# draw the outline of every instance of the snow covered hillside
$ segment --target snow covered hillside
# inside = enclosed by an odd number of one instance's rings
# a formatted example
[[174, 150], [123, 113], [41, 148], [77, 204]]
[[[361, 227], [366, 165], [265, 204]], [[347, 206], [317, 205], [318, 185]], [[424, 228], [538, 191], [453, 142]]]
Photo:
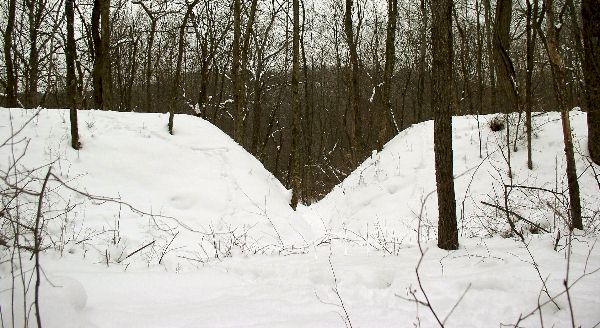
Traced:
[[[368, 159], [321, 201], [303, 210], [315, 229], [322, 234], [340, 236], [357, 241], [366, 242], [377, 248], [391, 251], [395, 244], [415, 244], [419, 219], [422, 219], [421, 237], [425, 240], [437, 239], [437, 200], [434, 164], [433, 137], [433, 120], [407, 128], [385, 145], [384, 150]], [[512, 116], [511, 138], [512, 184], [508, 172], [505, 131], [492, 132], [488, 125], [495, 115], [480, 116], [479, 125], [475, 116], [453, 117], [453, 136], [455, 184], [459, 233], [463, 237], [479, 237], [510, 233], [509, 226], [502, 211], [482, 203], [497, 204], [504, 208], [504, 184], [543, 188], [560, 192], [567, 191], [561, 122], [559, 113], [554, 112], [535, 116], [533, 122], [533, 156], [534, 170], [527, 169], [527, 150], [521, 121], [517, 143], [518, 152], [513, 152], [516, 115]], [[583, 224], [589, 227], [597, 218], [600, 207], [600, 194], [596, 177], [600, 170], [591, 166], [588, 160], [586, 114], [574, 110], [571, 115], [577, 164], [584, 216], [588, 220]], [[561, 205], [552, 193], [538, 191], [533, 193], [519, 188], [509, 190], [509, 205], [516, 213], [548, 230], [552, 230], [561, 224], [555, 212]], [[480, 154], [479, 132], [482, 140]]]
[[[39, 112], [31, 110], [0, 110], [0, 140], [5, 139], [32, 117], [34, 118], [15, 139], [28, 139], [26, 154], [19, 162], [25, 168], [32, 168], [52, 162], [52, 170], [71, 186], [94, 195], [119, 199], [127, 204], [89, 202], [73, 192], [65, 192], [63, 196], [83, 203], [75, 209], [72, 215], [78, 219], [82, 235], [75, 237], [83, 240], [102, 231], [114, 231], [106, 244], [113, 261], [117, 261], [147, 243], [156, 240], [156, 244], [142, 252], [150, 264], [164, 251], [168, 252], [161, 261], [173, 266], [195, 263], [234, 252], [255, 253], [277, 253], [293, 246], [303, 246], [311, 236], [308, 227], [289, 205], [290, 192], [251, 155], [220, 130], [206, 121], [190, 116], [178, 116], [176, 135], [170, 136], [166, 129], [167, 116], [163, 114], [149, 114], [96, 111], [80, 111], [79, 116], [82, 150], [76, 151], [69, 147], [69, 111], [44, 109]], [[22, 142], [13, 146], [0, 149], [4, 166], [13, 151], [19, 155], [27, 143]], [[105, 247], [98, 245], [97, 238], [89, 255], [105, 262]], [[126, 205], [130, 205], [141, 211], [158, 216], [150, 218], [131, 211]]]
[[[508, 201], [511, 210], [524, 218], [516, 222], [525, 239], [524, 243], [510, 231], [504, 212], [493, 207], [504, 203], [504, 185], [509, 183], [503, 132], [491, 132], [487, 125], [493, 116], [480, 116], [480, 131], [475, 117], [454, 117], [455, 180], [461, 249], [453, 252], [436, 248], [437, 215], [433, 153], [432, 121], [416, 125], [402, 132], [370, 158], [320, 202], [294, 212], [289, 205], [290, 193], [261, 164], [220, 130], [204, 120], [180, 114], [175, 117], [175, 136], [166, 132], [167, 115], [94, 111], [79, 111], [80, 132], [83, 148], [79, 152], [70, 148], [68, 110], [0, 110], [0, 172], [4, 172], [2, 188], [14, 184], [28, 190], [39, 190], [49, 167], [67, 186], [51, 179], [43, 204], [40, 304], [43, 327], [436, 327], [441, 320], [445, 327], [563, 327], [567, 326], [596, 327], [600, 321], [600, 251], [596, 244], [600, 220], [599, 168], [587, 162], [585, 112], [571, 112], [586, 229], [571, 236], [566, 228], [564, 194], [566, 187], [562, 135], [558, 113], [538, 114], [534, 119], [534, 171], [526, 168], [526, 149], [520, 134], [512, 158], [513, 184], [550, 190], [511, 188]], [[0, 245], [0, 327], [35, 327], [35, 261], [29, 249]], [[35, 224], [37, 198], [24, 194], [16, 201], [4, 192], [2, 199], [7, 214], [19, 211], [20, 223], [3, 215], [0, 233], [8, 233]], [[24, 245], [31, 241], [31, 235], [23, 231]], [[479, 130], [482, 142], [480, 158]]]

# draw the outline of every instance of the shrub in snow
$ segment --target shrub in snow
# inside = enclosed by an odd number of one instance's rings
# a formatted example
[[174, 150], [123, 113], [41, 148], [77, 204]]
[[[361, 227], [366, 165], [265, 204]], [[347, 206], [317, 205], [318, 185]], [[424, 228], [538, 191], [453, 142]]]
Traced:
[[505, 120], [504, 116], [500, 115], [498, 115], [494, 117], [489, 121], [488, 125], [491, 131], [496, 132], [501, 131], [505, 129]]

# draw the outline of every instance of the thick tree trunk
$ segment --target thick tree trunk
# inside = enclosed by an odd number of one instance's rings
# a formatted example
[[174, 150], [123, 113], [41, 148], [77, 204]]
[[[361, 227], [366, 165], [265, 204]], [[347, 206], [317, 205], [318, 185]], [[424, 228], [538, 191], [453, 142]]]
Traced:
[[78, 129], [77, 108], [79, 104], [79, 100], [77, 82], [75, 72], [76, 50], [76, 46], [74, 30], [74, 0], [65, 0], [65, 14], [67, 25], [67, 36], [65, 52], [66, 64], [67, 91], [70, 111], [71, 145], [73, 149], [79, 149], [80, 147]]
[[292, 88], [292, 137], [290, 172], [290, 186], [292, 190], [292, 195], [291, 204], [292, 208], [296, 209], [297, 205], [301, 198], [301, 191], [302, 185], [300, 168], [301, 162], [301, 148], [300, 144], [302, 138], [301, 134], [300, 119], [300, 93], [299, 89], [300, 67], [300, 34], [299, 11], [299, 0], [293, 0], [293, 36], [292, 47], [293, 49], [291, 89]]
[[103, 106], [106, 110], [112, 108], [112, 81], [111, 60], [110, 45], [111, 43], [110, 38], [111, 34], [110, 15], [110, 8], [111, 0], [102, 0], [100, 6], [101, 36], [101, 44], [103, 56], [102, 65], [102, 78]]
[[570, 123], [568, 105], [565, 92], [566, 88], [565, 68], [563, 62], [562, 57], [559, 51], [558, 36], [553, 5], [553, 0], [544, 0], [547, 18], [547, 23], [546, 48], [552, 73], [555, 95], [561, 111], [561, 116], [567, 166], [567, 177], [569, 190], [571, 222], [571, 228], [579, 229], [583, 229], [581, 214], [580, 194], [575, 161]]
[[516, 74], [511, 60], [509, 55], [510, 47], [510, 30], [512, 14], [512, 0], [497, 0], [497, 4], [494, 27], [494, 60], [498, 81], [500, 84], [500, 98], [504, 106], [504, 111], [506, 115], [506, 145], [508, 170], [508, 174], [512, 182], [511, 152], [510, 145], [510, 129], [509, 114], [514, 111], [518, 100], [516, 89]]
[[9, 0], [8, 7], [8, 14], [5, 33], [4, 36], [4, 44], [3, 46], [7, 80], [6, 81], [6, 107], [18, 107], [17, 92], [17, 81], [11, 48], [15, 22], [16, 0]]
[[458, 237], [456, 215], [456, 207], [453, 172], [452, 120], [453, 69], [452, 13], [452, 0], [431, 0], [432, 22], [431, 31], [433, 60], [432, 67], [432, 105], [434, 113], [434, 143], [436, 178], [438, 201], [438, 247], [448, 250], [458, 249]]
[[600, 8], [600, 0], [582, 0], [582, 9], [583, 27], [582, 32], [585, 56], [584, 65], [584, 71], [588, 109], [587, 117], [588, 129], [588, 147], [591, 158], [597, 165], [600, 165]]
[[108, 71], [110, 66], [109, 51], [109, 39], [110, 32], [108, 19], [109, 19], [110, 0], [94, 0], [92, 15], [91, 29], [94, 49], [94, 63], [92, 73], [93, 84], [94, 104], [97, 109], [106, 109], [110, 108], [110, 75]]

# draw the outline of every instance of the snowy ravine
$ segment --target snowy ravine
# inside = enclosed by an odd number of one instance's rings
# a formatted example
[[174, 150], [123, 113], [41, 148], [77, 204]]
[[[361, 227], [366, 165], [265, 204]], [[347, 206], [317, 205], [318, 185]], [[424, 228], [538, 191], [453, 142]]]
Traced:
[[[510, 208], [549, 233], [533, 234], [530, 223], [518, 222], [518, 228], [525, 234], [525, 244], [511, 233], [503, 213], [485, 204], [503, 201], [503, 184], [509, 184], [503, 141], [505, 131], [491, 132], [487, 125], [493, 116], [479, 117], [480, 131], [475, 117], [454, 117], [455, 180], [461, 249], [453, 252], [442, 251], [435, 246], [437, 218], [431, 121], [416, 125], [402, 132], [370, 158], [320, 202], [294, 212], [288, 204], [291, 194], [262, 165], [220, 130], [204, 120], [182, 114], [175, 117], [175, 136], [166, 132], [167, 115], [92, 111], [79, 111], [82, 151], [70, 149], [68, 110], [0, 110], [0, 143], [37, 113], [36, 117], [9, 143], [0, 148], [0, 167], [4, 172], [16, 157], [21, 171], [52, 163], [52, 171], [70, 186], [88, 194], [112, 198], [107, 202], [94, 201], [52, 182], [47, 205], [58, 210], [76, 204], [65, 219], [48, 220], [43, 244], [50, 246], [41, 257], [43, 276], [40, 294], [41, 316], [45, 327], [347, 327], [434, 327], [439, 325], [428, 308], [411, 300], [425, 300], [415, 270], [420, 260], [419, 279], [434, 310], [446, 327], [495, 327], [519, 323], [519, 327], [571, 327], [571, 313], [564, 286], [567, 270], [573, 316], [577, 326], [593, 327], [600, 322], [600, 271], [600, 246], [594, 247], [599, 230], [600, 192], [596, 176], [600, 168], [587, 163], [585, 112], [571, 112], [586, 230], [573, 236], [569, 261], [568, 234], [563, 222], [564, 208], [553, 197], [542, 192], [510, 191]], [[566, 188], [564, 156], [559, 114], [553, 113], [534, 116], [534, 171], [526, 168], [526, 149], [521, 139], [512, 158], [513, 185], [533, 186], [562, 191]], [[11, 275], [10, 252], [0, 245], [0, 310], [3, 327], [24, 326], [22, 278]], [[31, 277], [29, 255], [24, 251], [22, 267], [27, 280]], [[35, 327], [34, 310], [30, 310], [29, 325]], [[26, 306], [32, 301], [32, 282], [30, 286]], [[479, 130], [483, 143], [479, 157]], [[43, 177], [46, 167], [35, 172]], [[421, 247], [416, 243], [419, 230]], [[18, 157], [28, 145], [23, 158]]]

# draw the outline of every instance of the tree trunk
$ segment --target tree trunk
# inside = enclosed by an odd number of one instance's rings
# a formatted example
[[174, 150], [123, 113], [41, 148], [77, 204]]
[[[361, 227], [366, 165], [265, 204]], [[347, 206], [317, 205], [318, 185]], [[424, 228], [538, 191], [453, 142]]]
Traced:
[[550, 63], [553, 79], [555, 95], [561, 111], [561, 117], [567, 167], [567, 177], [569, 190], [571, 222], [571, 228], [579, 229], [583, 229], [581, 214], [581, 209], [579, 187], [577, 176], [570, 123], [568, 106], [565, 92], [566, 88], [565, 69], [561, 55], [559, 51], [558, 36], [553, 5], [553, 0], [544, 0], [547, 18], [547, 24], [546, 49]]
[[244, 108], [242, 90], [242, 81], [240, 72], [241, 60], [241, 0], [234, 0], [233, 7], [233, 26], [234, 32], [232, 48], [232, 70], [233, 92], [234, 114], [234, 139], [238, 144], [242, 145], [243, 139], [243, 116]]
[[105, 0], [94, 0], [91, 19], [91, 28], [94, 50], [94, 61], [92, 73], [93, 84], [94, 104], [97, 109], [107, 109], [109, 106], [109, 100], [105, 99], [108, 93], [108, 90], [104, 90], [108, 87], [107, 83], [108, 75], [106, 71], [108, 59], [108, 53], [106, 53], [108, 46], [104, 44], [109, 41], [104, 38], [108, 32], [104, 30], [109, 26], [104, 22], [107, 16], [105, 13], [107, 5]]
[[140, 4], [148, 16], [150, 20], [150, 29], [147, 42], [146, 61], [145, 87], [146, 91], [145, 102], [144, 102], [147, 112], [153, 112], [154, 103], [152, 99], [153, 95], [151, 91], [151, 81], [153, 68], [152, 59], [152, 51], [155, 38], [156, 30], [157, 23], [158, 19], [152, 11], [141, 1], [131, 3]]
[[292, 190], [292, 195], [291, 204], [292, 208], [296, 209], [297, 205], [301, 198], [301, 191], [302, 185], [300, 168], [301, 162], [301, 148], [300, 144], [302, 140], [300, 122], [300, 95], [299, 91], [300, 63], [300, 34], [299, 11], [299, 0], [293, 0], [293, 33], [292, 50], [293, 54], [292, 65], [292, 77], [291, 81], [292, 97], [292, 140], [290, 164], [290, 186]]
[[398, 12], [397, 5], [397, 0], [388, 0], [388, 18], [386, 34], [385, 63], [383, 81], [383, 92], [384, 112], [382, 116], [382, 124], [378, 139], [378, 149], [382, 149], [384, 144], [387, 140], [388, 136], [388, 129], [392, 128], [396, 134], [398, 132], [395, 127], [394, 120], [393, 109], [391, 101], [391, 85], [395, 64], [395, 43], [397, 19]]
[[476, 26], [477, 43], [476, 65], [477, 87], [478, 88], [477, 95], [477, 118], [478, 130], [479, 152], [479, 157], [483, 159], [482, 152], [482, 142], [481, 131], [479, 121], [479, 117], [483, 108], [483, 93], [484, 89], [483, 74], [483, 44], [480, 17], [481, 12], [480, 4], [478, 0], [475, 1], [477, 21]]
[[527, 148], [528, 152], [527, 161], [527, 165], [530, 170], [533, 169], [532, 154], [532, 129], [531, 114], [533, 105], [532, 82], [533, 71], [535, 67], [534, 62], [534, 54], [536, 39], [536, 30], [534, 27], [535, 21], [537, 20], [538, 4], [538, 0], [533, 0], [534, 2], [533, 8], [530, 0], [526, 0], [526, 75], [525, 94], [526, 118]]
[[30, 49], [28, 66], [29, 66], [27, 89], [26, 102], [26, 106], [32, 108], [37, 107], [37, 101], [39, 74], [39, 60], [38, 41], [38, 37], [42, 20], [42, 16], [44, 9], [44, 2], [37, 0], [27, 0], [26, 4], [28, 8], [29, 34], [29, 45]]
[[110, 42], [111, 31], [110, 20], [110, 8], [111, 0], [102, 0], [100, 6], [101, 37], [101, 44], [103, 57], [102, 64], [103, 65], [102, 70], [102, 93], [103, 105], [104, 109], [112, 109], [112, 78], [111, 65]]
[[510, 143], [510, 133], [509, 114], [514, 110], [518, 100], [516, 89], [516, 74], [511, 60], [509, 55], [510, 47], [510, 31], [512, 12], [512, 0], [497, 0], [497, 4], [494, 27], [494, 59], [496, 72], [498, 80], [501, 86], [500, 91], [500, 98], [504, 104], [504, 111], [506, 115], [506, 142], [508, 174], [512, 182], [511, 154]]
[[16, 0], [9, 0], [8, 7], [8, 15], [4, 37], [4, 44], [3, 46], [7, 80], [6, 83], [6, 107], [18, 107], [17, 92], [17, 79], [16, 77], [11, 48], [15, 21]]
[[176, 66], [175, 75], [171, 97], [168, 126], [168, 131], [172, 136], [174, 133], [174, 120], [175, 108], [179, 106], [182, 99], [181, 86], [181, 76], [185, 39], [184, 39], [188, 21], [194, 8], [200, 0], [195, 0], [190, 4], [186, 3], [186, 11], [182, 23], [179, 30], [178, 43], [178, 48]]
[[588, 109], [587, 108], [588, 138], [588, 147], [592, 161], [600, 166], [600, 8], [600, 0], [582, 0], [582, 7], [583, 29], [582, 29], [585, 58], [583, 67], [586, 85], [586, 90]]
[[67, 93], [69, 102], [70, 114], [71, 140], [71, 145], [73, 149], [80, 149], [80, 146], [78, 130], [77, 109], [79, 101], [77, 82], [75, 72], [76, 50], [76, 46], [74, 30], [74, 0], [65, 0], [65, 14], [67, 25], [67, 36], [65, 52], [66, 62]]
[[133, 51], [132, 51], [129, 59], [131, 67], [129, 73], [129, 79], [126, 86], [126, 99], [125, 106], [127, 111], [133, 111], [133, 90], [137, 73], [138, 65], [137, 57], [138, 55], [138, 49], [140, 41], [139, 35], [136, 39], [134, 33], [134, 29], [135, 28], [131, 27], [130, 34], [131, 39], [134, 40]]
[[427, 33], [426, 33], [428, 22], [428, 15], [425, 0], [421, 0], [420, 7], [422, 24], [419, 30], [419, 38], [420, 42], [419, 51], [419, 59], [418, 63], [419, 71], [418, 81], [417, 98], [417, 104], [414, 115], [413, 120], [414, 123], [420, 122], [421, 118], [423, 115], [425, 104], [425, 90], [426, 60], [427, 38]]
[[[303, 146], [301, 166], [301, 175], [302, 199], [304, 202], [308, 201], [308, 197], [313, 194], [312, 189], [314, 181], [312, 168], [313, 168], [312, 162], [313, 158], [312, 154], [313, 150], [314, 126], [314, 82], [310, 81], [309, 76], [308, 62], [306, 52], [304, 40], [305, 34], [306, 14], [304, 2], [301, 2], [301, 6], [302, 20], [300, 24], [301, 31], [300, 38], [300, 47], [302, 62], [304, 93], [304, 111], [302, 112], [303, 118], [299, 121], [303, 123], [301, 133], [303, 142]], [[314, 59], [311, 57], [312, 64], [314, 69]]]
[[493, 50], [493, 40], [494, 38], [492, 32], [492, 18], [490, 0], [483, 0], [484, 8], [484, 20], [486, 36], [486, 49], [488, 57], [488, 62], [490, 87], [490, 103], [489, 112], [493, 113], [497, 113], [496, 106], [496, 95], [497, 97], [495, 68]]
[[147, 60], [146, 83], [146, 99], [147, 109], [151, 112], [153, 112], [153, 104], [152, 97], [153, 95], [151, 89], [151, 83], [153, 66], [152, 61], [152, 47], [154, 42], [156, 27], [156, 22], [154, 19], [151, 24], [151, 29], [148, 43]]
[[361, 97], [360, 90], [359, 67], [359, 62], [356, 42], [353, 28], [352, 15], [353, 0], [346, 0], [345, 5], [344, 26], [346, 38], [349, 50], [351, 69], [350, 98], [351, 107], [349, 117], [350, 121], [349, 128], [351, 152], [355, 164], [359, 162], [363, 153], [362, 117], [360, 111], [360, 101]]
[[453, 69], [452, 13], [452, 0], [431, 0], [432, 20], [431, 30], [433, 62], [432, 67], [432, 104], [434, 115], [434, 139], [435, 163], [439, 218], [438, 225], [438, 247], [448, 250], [458, 249], [458, 237], [456, 215], [456, 207], [453, 172], [452, 120]]

